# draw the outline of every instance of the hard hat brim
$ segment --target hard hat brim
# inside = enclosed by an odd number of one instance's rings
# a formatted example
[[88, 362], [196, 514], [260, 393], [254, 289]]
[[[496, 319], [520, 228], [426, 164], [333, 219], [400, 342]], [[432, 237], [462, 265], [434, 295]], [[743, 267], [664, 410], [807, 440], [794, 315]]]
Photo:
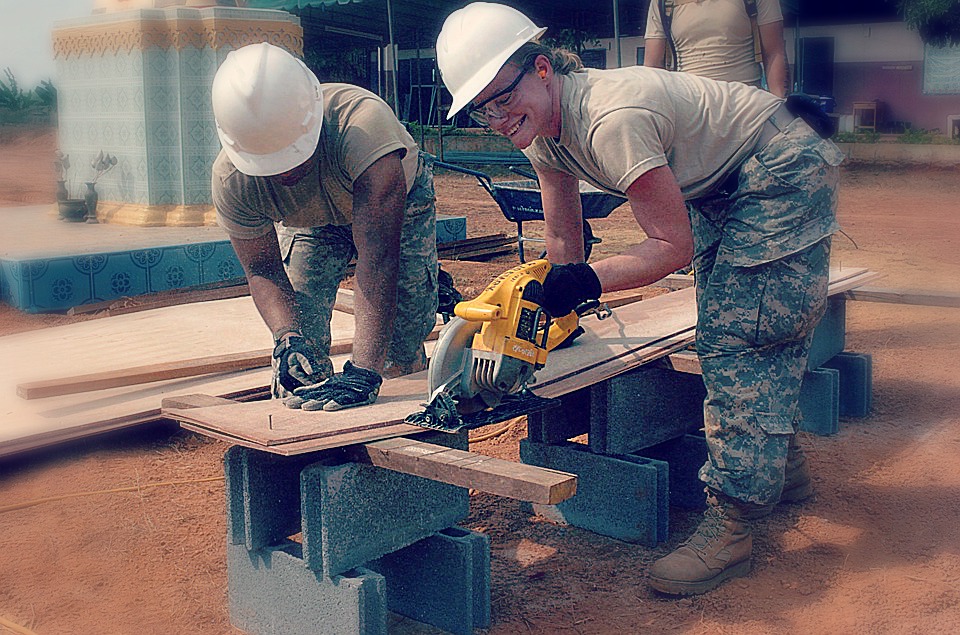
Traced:
[[249, 176], [273, 176], [289, 171], [307, 161], [316, 151], [323, 123], [323, 100], [319, 82], [311, 72], [310, 77], [315, 86], [318, 97], [314, 105], [313, 122], [310, 128], [293, 143], [282, 150], [269, 154], [255, 154], [235, 149], [218, 124], [217, 133], [223, 150], [236, 168], [242, 173]]
[[478, 69], [476, 73], [459, 89], [454, 97], [446, 118], [448, 120], [452, 119], [455, 115], [467, 105], [490, 84], [510, 57], [522, 46], [527, 43], [538, 39], [548, 29], [544, 27], [533, 31], [527, 38], [518, 38], [514, 45], [506, 49]]

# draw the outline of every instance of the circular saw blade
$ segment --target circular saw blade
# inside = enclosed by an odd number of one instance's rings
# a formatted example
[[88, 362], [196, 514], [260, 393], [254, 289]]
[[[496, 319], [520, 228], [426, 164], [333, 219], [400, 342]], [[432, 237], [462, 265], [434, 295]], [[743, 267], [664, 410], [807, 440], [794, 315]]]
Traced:
[[[441, 332], [428, 367], [428, 394], [432, 394], [439, 387], [448, 382], [464, 370], [463, 365], [467, 350], [471, 345], [475, 334], [479, 332], [482, 325], [480, 322], [471, 322], [459, 317], [453, 317], [444, 327]], [[458, 377], [452, 394], [459, 395], [459, 386], [460, 380]]]

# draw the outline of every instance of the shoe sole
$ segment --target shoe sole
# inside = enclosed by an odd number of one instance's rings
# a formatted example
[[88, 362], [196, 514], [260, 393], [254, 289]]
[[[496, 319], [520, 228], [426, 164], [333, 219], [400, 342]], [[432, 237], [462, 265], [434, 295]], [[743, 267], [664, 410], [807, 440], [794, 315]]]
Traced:
[[751, 570], [751, 560], [747, 559], [723, 570], [710, 579], [693, 582], [688, 582], [673, 580], [668, 580], [652, 577], [648, 579], [649, 585], [655, 590], [668, 595], [677, 595], [681, 596], [702, 594], [712, 590], [728, 579], [748, 575]]

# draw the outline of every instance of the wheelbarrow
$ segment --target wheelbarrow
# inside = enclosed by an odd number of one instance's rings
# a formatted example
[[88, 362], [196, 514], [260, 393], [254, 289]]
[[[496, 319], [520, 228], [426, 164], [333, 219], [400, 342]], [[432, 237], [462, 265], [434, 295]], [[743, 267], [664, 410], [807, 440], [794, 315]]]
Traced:
[[[507, 168], [526, 179], [521, 181], [495, 181], [486, 173], [435, 160], [434, 166], [474, 176], [497, 204], [505, 218], [517, 226], [517, 246], [520, 263], [525, 262], [524, 244], [529, 241], [544, 242], [543, 238], [524, 236], [522, 223], [530, 221], [544, 221], [540, 188], [535, 174], [519, 168], [513, 167]], [[605, 218], [616, 208], [627, 201], [624, 198], [606, 193], [581, 181], [579, 185], [583, 219], [584, 251], [585, 259], [589, 258], [594, 244], [601, 242], [600, 238], [594, 236], [587, 219]]]

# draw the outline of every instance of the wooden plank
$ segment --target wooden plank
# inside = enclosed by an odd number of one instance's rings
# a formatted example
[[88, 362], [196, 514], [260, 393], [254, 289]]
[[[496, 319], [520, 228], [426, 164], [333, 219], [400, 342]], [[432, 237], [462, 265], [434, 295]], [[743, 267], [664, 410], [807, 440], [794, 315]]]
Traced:
[[[614, 356], [597, 364], [585, 367], [579, 372], [575, 371], [552, 382], [544, 382], [533, 388], [535, 393], [544, 397], [556, 397], [605, 380], [649, 362], [682, 350], [694, 342], [696, 319], [694, 315], [693, 324], [687, 331], [679, 331], [659, 341], [650, 343], [638, 349]], [[864, 269], [848, 269], [831, 271], [831, 280], [828, 290], [829, 295], [843, 294], [847, 289], [876, 278], [880, 275]], [[668, 295], [678, 297], [696, 292], [691, 288], [682, 291], [674, 292]], [[656, 319], [677, 319], [665, 313]]]
[[[142, 359], [175, 360], [177, 354], [221, 354], [241, 349], [243, 345], [270, 345], [269, 333], [265, 333], [249, 297], [217, 302], [177, 306], [149, 312], [78, 323], [0, 339], [0, 356], [9, 363], [0, 367], [0, 447], [0, 457], [108, 431], [153, 422], [161, 418], [159, 403], [163, 397], [186, 392], [201, 392], [239, 398], [263, 397], [271, 375], [267, 368], [179, 379], [39, 400], [22, 400], [14, 392], [26, 367], [16, 361], [22, 358], [42, 361], [33, 376], [39, 380], [55, 371], [84, 373], [87, 369], [100, 371]], [[272, 446], [271, 451], [280, 454], [296, 454], [339, 445], [339, 437]], [[348, 435], [350, 444], [373, 438], [384, 438], [416, 432], [421, 429], [402, 424]], [[568, 350], [552, 352], [546, 368], [536, 374], [538, 381], [547, 381], [565, 356], [582, 354], [584, 349], [579, 343]], [[622, 308], [610, 319], [633, 322], [656, 318], [655, 314], [644, 318], [638, 308]], [[353, 321], [337, 312], [334, 322], [334, 337], [347, 337]], [[615, 333], [603, 344], [614, 345], [617, 337], [637, 339], [644, 325], [634, 324], [622, 334]], [[420, 409], [426, 395], [408, 401], [406, 414]], [[640, 307], [661, 301], [672, 292], [629, 306]], [[846, 277], [865, 271], [861, 270], [832, 272]], [[591, 331], [599, 323], [590, 318], [584, 321]], [[863, 282], [852, 277], [850, 285], [855, 286]]]
[[695, 352], [682, 351], [669, 355], [667, 362], [670, 368], [676, 371], [691, 374], [701, 375], [702, 371], [699, 359]]
[[920, 290], [894, 289], [866, 286], [845, 291], [845, 297], [850, 300], [938, 307], [960, 308], [960, 294], [956, 293]]
[[[74, 307], [67, 311], [68, 315], [84, 314], [105, 311], [112, 315], [201, 301], [224, 299], [244, 296], [249, 294], [245, 276], [187, 287], [94, 303]], [[130, 302], [136, 302], [136, 306], [131, 306]]]
[[135, 304], [129, 304], [118, 306], [112, 306], [108, 311], [109, 316], [116, 316], [184, 304], [214, 301], [249, 296], [249, 286], [246, 283], [193, 293], [176, 294], [164, 299], [153, 301], [139, 302]]
[[[538, 372], [532, 390], [540, 396], [556, 397], [603, 380], [682, 349], [693, 341], [696, 321], [695, 289], [690, 288], [621, 307], [611, 318], [601, 321], [590, 319], [584, 320], [585, 334], [570, 348], [552, 352], [545, 368]], [[330, 413], [270, 410], [266, 407], [250, 405], [226, 411], [224, 407], [204, 408], [191, 411], [163, 411], [172, 418], [259, 444], [266, 449], [296, 442], [336, 443], [341, 434], [362, 435], [368, 432], [378, 433], [383, 427], [397, 425], [407, 415], [420, 409], [426, 397], [425, 372], [384, 382], [380, 400], [369, 406]], [[830, 292], [840, 292], [875, 275], [863, 269], [835, 271]], [[276, 416], [270, 429], [268, 415]]]
[[[576, 476], [569, 473], [513, 462], [407, 438], [395, 438], [349, 446], [345, 449], [350, 460], [501, 496], [534, 503], [556, 504], [572, 497], [576, 491]], [[227, 400], [200, 394], [164, 399], [161, 408], [187, 410], [195, 407], [226, 406], [231, 403]]]
[[[263, 349], [255, 351], [209, 356], [178, 361], [147, 365], [62, 378], [21, 383], [17, 387], [17, 394], [24, 399], [35, 399], [107, 389], [208, 374], [232, 372], [262, 367], [271, 366], [272, 349]], [[330, 356], [348, 354], [352, 352], [353, 339], [332, 341], [330, 348]], [[427, 337], [427, 341], [435, 340], [439, 334], [439, 325]]]
[[255, 351], [200, 357], [187, 360], [146, 365], [123, 369], [93, 373], [63, 378], [22, 383], [17, 386], [17, 395], [24, 399], [36, 399], [133, 385], [178, 378], [251, 369], [270, 365], [272, 349], [261, 349]]

